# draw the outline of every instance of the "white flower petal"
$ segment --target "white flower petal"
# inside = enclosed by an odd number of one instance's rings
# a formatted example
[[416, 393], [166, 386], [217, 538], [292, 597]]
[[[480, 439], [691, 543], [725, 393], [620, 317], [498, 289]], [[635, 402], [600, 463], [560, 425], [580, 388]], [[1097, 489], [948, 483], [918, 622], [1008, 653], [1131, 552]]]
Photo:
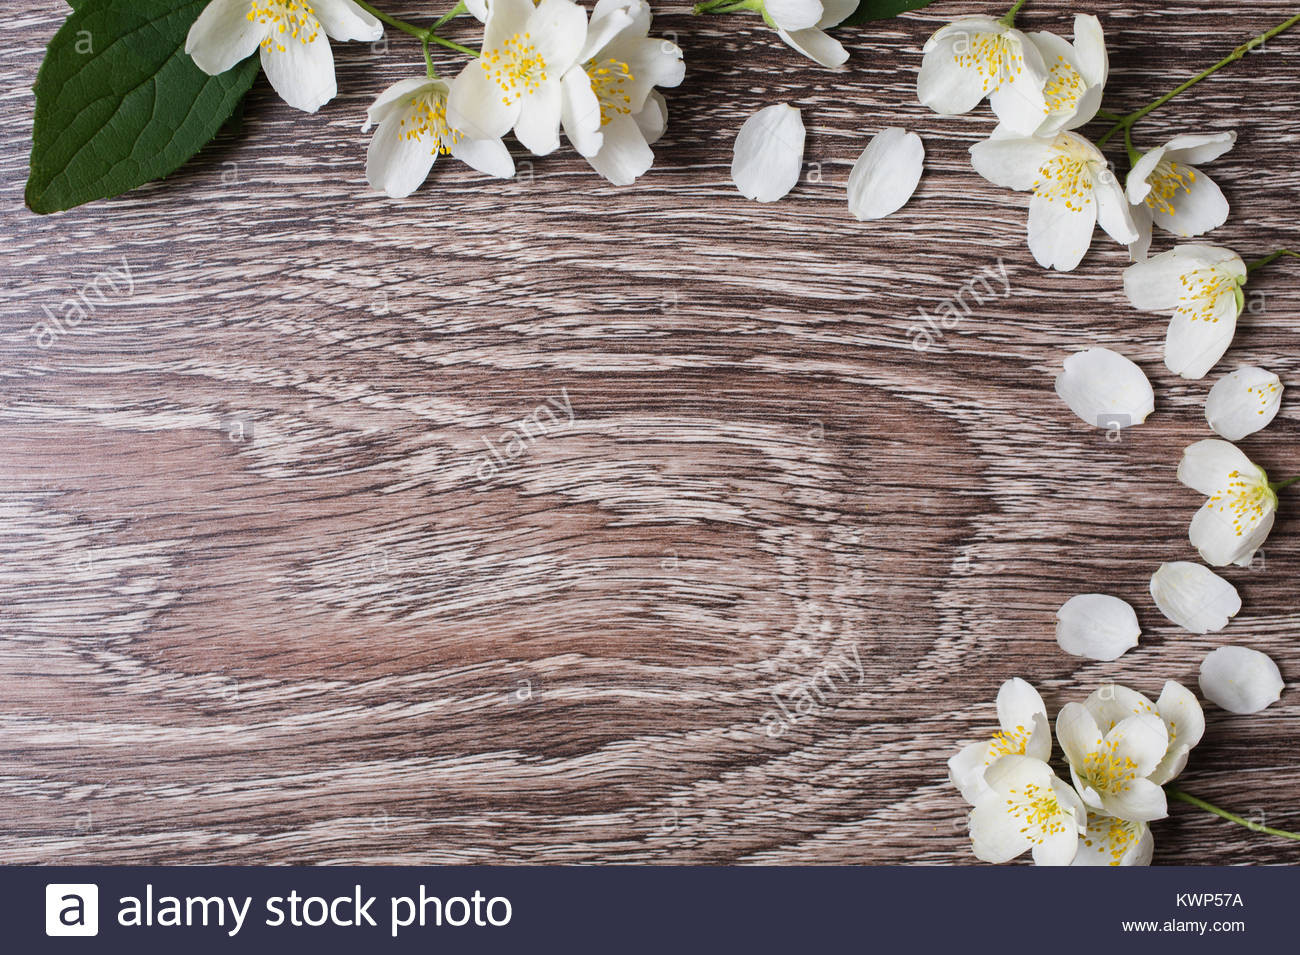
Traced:
[[1163, 202], [1157, 200], [1151, 207], [1154, 223], [1164, 229], [1181, 237], [1197, 236], [1219, 227], [1226, 221], [1229, 211], [1228, 203], [1217, 184], [1207, 175], [1187, 167], [1184, 171], [1194, 176], [1174, 195]]
[[1230, 150], [1235, 143], [1237, 135], [1234, 131], [1213, 134], [1186, 134], [1175, 137], [1165, 144], [1164, 149], [1169, 159], [1188, 165], [1198, 165], [1218, 158]]
[[1231, 443], [1217, 439], [1204, 439], [1187, 446], [1180, 461], [1177, 473], [1178, 480], [1186, 486], [1208, 496], [1222, 492], [1238, 475], [1248, 475], [1253, 479], [1261, 473], [1258, 468], [1241, 450]]
[[1128, 249], [1131, 261], [1135, 263], [1147, 261], [1152, 240], [1153, 222], [1149, 207], [1143, 202], [1131, 206], [1129, 212], [1139, 239], [1129, 244]]
[[1201, 634], [1221, 631], [1241, 609], [1241, 600], [1234, 586], [1203, 565], [1181, 561], [1162, 564], [1150, 580], [1150, 592], [1158, 608], [1167, 619], [1190, 632]]
[[261, 61], [264, 73], [274, 89], [287, 104], [302, 111], [313, 113], [334, 97], [337, 91], [332, 53], [328, 39], [320, 32], [313, 41], [305, 42], [291, 38], [274, 46], [261, 48]]
[[1046, 716], [1046, 708], [1040, 695], [1032, 685], [1020, 678], [1012, 678], [1002, 684], [997, 695], [996, 703], [1000, 725], [1005, 732], [1031, 727], [1035, 716]]
[[1004, 797], [996, 793], [990, 792], [982, 796], [969, 815], [969, 828], [973, 854], [982, 861], [999, 865], [1017, 857], [1030, 847], [1029, 841], [1021, 831], [1022, 824], [1019, 819], [1006, 811]]
[[788, 194], [795, 186], [801, 173], [805, 131], [799, 110], [786, 104], [777, 104], [757, 111], [747, 119], [736, 136], [731, 172], [734, 183], [744, 196], [762, 202], [772, 202]]
[[1097, 203], [1076, 204], [1037, 191], [1030, 201], [1028, 224], [1028, 245], [1039, 266], [1062, 271], [1073, 271], [1088, 251], [1097, 219]]
[[818, 23], [824, 12], [821, 0], [763, 0], [763, 8], [777, 27], [789, 31], [801, 30], [813, 27]]
[[1178, 776], [1186, 764], [1189, 751], [1200, 742], [1204, 732], [1205, 725], [1203, 712], [1199, 702], [1191, 691], [1175, 681], [1167, 681], [1156, 704], [1157, 710], [1169, 733], [1169, 748], [1164, 758], [1148, 778], [1158, 785], [1163, 785]]
[[657, 91], [652, 91], [648, 97], [642, 109], [633, 117], [648, 145], [652, 145], [660, 139], [666, 130], [668, 118], [666, 101], [663, 95]]
[[1099, 20], [1096, 16], [1087, 14], [1075, 14], [1073, 27], [1074, 49], [1078, 68], [1084, 79], [1090, 86], [1097, 87], [1104, 86], [1108, 78], [1109, 65], [1103, 30]]
[[1056, 393], [1080, 419], [1096, 428], [1121, 429], [1144, 422], [1154, 409], [1154, 392], [1145, 374], [1135, 363], [1108, 348], [1094, 348], [1067, 356], [1062, 372], [1055, 381]]
[[381, 38], [383, 34], [383, 24], [374, 16], [360, 7], [350, 0], [312, 0], [311, 5], [315, 15], [330, 38], [340, 41], [359, 41], [372, 42]]
[[1083, 594], [1071, 598], [1057, 612], [1056, 638], [1059, 645], [1066, 653], [1105, 661], [1114, 660], [1137, 645], [1140, 637], [1140, 627], [1134, 610], [1128, 603], [1115, 597], [1102, 594]]
[[1276, 663], [1264, 653], [1240, 646], [1225, 646], [1212, 651], [1203, 661], [1200, 668], [1199, 686], [1205, 697], [1227, 711], [1240, 714], [1257, 713], [1280, 698], [1285, 685]]
[[970, 743], [947, 761], [950, 781], [957, 787], [966, 801], [972, 805], [977, 804], [982, 796], [990, 791], [984, 780], [984, 773], [989, 764], [990, 744], [986, 741]]
[[1052, 141], [1014, 136], [999, 136], [974, 144], [969, 150], [973, 167], [977, 173], [996, 185], [1021, 191], [1032, 190], [1040, 180], [1042, 167], [1052, 155]]
[[268, 25], [247, 18], [249, 7], [248, 0], [212, 0], [201, 12], [188, 33], [185, 49], [200, 69], [213, 76], [225, 72], [254, 53], [264, 36], [268, 34]]
[[837, 68], [847, 61], [849, 54], [838, 40], [818, 28], [814, 27], [802, 30], [790, 31], [778, 29], [778, 36], [789, 46], [810, 59], [827, 68]]
[[427, 178], [436, 158], [438, 145], [431, 136], [408, 138], [402, 125], [402, 113], [391, 115], [380, 123], [368, 147], [366, 169], [367, 180], [372, 187], [394, 198], [401, 198], [413, 194]]
[[1239, 256], [1229, 249], [1189, 243], [1128, 266], [1123, 273], [1125, 291], [1133, 307], [1148, 311], [1171, 311], [1179, 307], [1187, 291], [1182, 282], [1183, 276], [1202, 269], [1221, 268], [1232, 274], [1245, 275], [1245, 268]]
[[1162, 787], [1145, 778], [1138, 778], [1131, 781], [1124, 790], [1106, 794], [1104, 801], [1106, 810], [1111, 814], [1130, 821], [1148, 822], [1168, 817], [1167, 798]]
[[634, 14], [642, 5], [639, 0], [627, 0], [623, 3], [607, 4], [602, 8], [593, 10], [589, 23], [585, 40], [577, 59], [580, 64], [599, 57], [606, 46], [619, 34], [630, 28], [634, 22]]
[[1270, 504], [1262, 511], [1248, 510], [1244, 515], [1210, 500], [1199, 509], [1192, 519], [1189, 530], [1189, 539], [1203, 560], [1212, 566], [1220, 567], [1232, 564], [1249, 565], [1258, 549], [1265, 541], [1273, 526], [1276, 514], [1274, 505]]
[[465, 0], [467, 10], [471, 15], [482, 23], [486, 21], [487, 17], [487, 0]]
[[535, 155], [542, 156], [554, 151], [559, 145], [559, 130], [563, 106], [563, 97], [560, 81], [549, 79], [538, 84], [532, 93], [523, 98], [520, 113], [514, 124], [514, 134], [522, 145]]
[[1093, 196], [1097, 204], [1097, 220], [1102, 229], [1116, 241], [1127, 246], [1139, 240], [1140, 234], [1122, 187], [1109, 169], [1104, 169], [1093, 178]]
[[593, 168], [614, 185], [629, 185], [650, 168], [653, 162], [653, 153], [635, 119], [630, 116], [620, 115], [615, 117], [604, 128], [604, 141], [600, 151], [587, 159]]
[[571, 0], [541, 0], [528, 19], [525, 31], [538, 56], [544, 61], [546, 70], [552, 79], [556, 79], [576, 63], [587, 36], [587, 12]]
[[815, 24], [819, 28], [824, 29], [836, 26], [855, 12], [860, 4], [860, 0], [823, 0], [824, 12], [822, 18]]
[[1164, 351], [1164, 362], [1168, 369], [1186, 379], [1195, 380], [1204, 377], [1221, 359], [1231, 345], [1235, 333], [1238, 310], [1231, 296], [1222, 296], [1211, 319], [1203, 319], [1185, 311], [1176, 312], [1168, 326]]
[[447, 120], [451, 126], [476, 139], [498, 139], [512, 128], [520, 114], [520, 100], [508, 100], [502, 94], [501, 88], [483, 68], [481, 60], [471, 60], [451, 84], [447, 104]]
[[600, 102], [593, 89], [588, 75], [579, 65], [568, 71], [561, 80], [561, 123], [566, 136], [579, 154], [588, 157], [595, 155], [600, 149], [603, 142]]
[[1130, 202], [1136, 204], [1143, 202], [1153, 189], [1149, 180], [1152, 173], [1163, 159], [1165, 152], [1165, 147], [1161, 146], [1142, 154], [1132, 166], [1126, 180], [1126, 191]]
[[891, 127], [883, 130], [872, 139], [855, 163], [848, 180], [848, 203], [851, 213], [859, 220], [879, 219], [889, 215], [901, 208], [915, 192], [921, 176], [924, 162], [924, 148], [920, 137], [901, 128]]
[[499, 139], [475, 140], [463, 137], [450, 145], [450, 154], [478, 171], [497, 178], [513, 178], [515, 171], [514, 163], [507, 146]]
[[1237, 441], [1267, 426], [1278, 413], [1284, 389], [1277, 375], [1254, 366], [1243, 366], [1220, 379], [1211, 389], [1207, 397], [1205, 413], [1208, 424], [1216, 433], [1230, 441]]

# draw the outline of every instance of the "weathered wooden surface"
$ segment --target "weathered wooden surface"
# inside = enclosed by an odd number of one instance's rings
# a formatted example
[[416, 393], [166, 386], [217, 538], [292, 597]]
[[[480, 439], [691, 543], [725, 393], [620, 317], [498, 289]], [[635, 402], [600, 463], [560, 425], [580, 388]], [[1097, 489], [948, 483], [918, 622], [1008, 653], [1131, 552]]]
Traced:
[[[1162, 620], [1145, 589], [1162, 559], [1194, 559], [1185, 531], [1198, 499], [1173, 478], [1182, 447], [1209, 434], [1201, 410], [1210, 383], [1173, 379], [1160, 362], [1164, 320], [1132, 311], [1120, 290], [1124, 251], [1103, 237], [1073, 275], [1039, 271], [1023, 244], [1026, 197], [989, 187], [971, 171], [965, 149], [993, 127], [987, 110], [943, 120], [915, 103], [920, 44], [941, 20], [987, 7], [956, 2], [849, 33], [851, 72], [825, 71], [800, 58], [751, 18], [692, 18], [681, 4], [661, 8], [656, 32], [677, 35], [689, 63], [654, 170], [632, 189], [607, 187], [571, 151], [532, 161], [531, 177], [503, 185], [446, 162], [416, 198], [392, 202], [365, 189], [360, 121], [370, 96], [419, 66], [419, 48], [398, 36], [385, 56], [359, 44], [336, 48], [341, 96], [315, 117], [291, 112], [258, 82], [239, 139], [227, 137], [167, 183], [47, 219], [22, 209], [34, 75], [64, 8], [48, 0], [0, 19], [3, 253], [0, 354], [0, 862], [970, 862], [962, 804], [943, 776], [949, 753], [990, 728], [999, 681], [1020, 674], [1040, 685], [1052, 710], [1113, 678], [1154, 694], [1167, 677], [1190, 683], [1209, 648], [1235, 641], [1269, 651], [1290, 679], [1300, 673], [1300, 508], [1293, 493], [1256, 569], [1232, 569], [1246, 609], [1221, 636], [1192, 637]], [[1212, 169], [1234, 206], [1231, 222], [1211, 238], [1251, 256], [1297, 241], [1300, 34], [1284, 36], [1141, 125], [1140, 144], [1180, 131], [1239, 130], [1239, 146]], [[1112, 108], [1136, 106], [1292, 12], [1295, 4], [1242, 0], [1227, 6], [1098, 3], [1113, 54]], [[1278, 826], [1298, 828], [1300, 694], [1293, 688], [1262, 715], [1234, 718], [1214, 709], [1184, 786]], [[1052, 379], [1066, 353], [1100, 343], [1139, 360], [1157, 386], [1158, 414], [1116, 444], [1080, 424], [1053, 395]], [[805, 110], [808, 176], [786, 200], [766, 206], [744, 201], [728, 183], [732, 136], [750, 111], [784, 99]], [[844, 181], [868, 134], [890, 124], [919, 131], [929, 155], [917, 197], [895, 218], [861, 225], [846, 213]], [[1143, 645], [1114, 664], [1080, 662], [1056, 648], [1053, 613], [1071, 594], [1110, 591], [1138, 607]], [[1300, 391], [1300, 275], [1281, 266], [1258, 280], [1264, 308], [1244, 317], [1231, 362], [1261, 363]], [[1178, 806], [1156, 829], [1158, 862], [1300, 862], [1298, 851]], [[1012, 285], [924, 354], [911, 348], [908, 326], [1001, 257]], [[134, 285], [45, 350], [30, 332], [40, 316], [125, 257]], [[573, 408], [485, 486], [475, 472], [505, 431], [551, 398]], [[1244, 447], [1272, 472], [1300, 471], [1298, 403], [1290, 396], [1275, 424]], [[845, 668], [817, 713], [772, 739], [775, 705], [833, 665]], [[1022, 24], [1069, 34], [1072, 4], [1034, 0]]]

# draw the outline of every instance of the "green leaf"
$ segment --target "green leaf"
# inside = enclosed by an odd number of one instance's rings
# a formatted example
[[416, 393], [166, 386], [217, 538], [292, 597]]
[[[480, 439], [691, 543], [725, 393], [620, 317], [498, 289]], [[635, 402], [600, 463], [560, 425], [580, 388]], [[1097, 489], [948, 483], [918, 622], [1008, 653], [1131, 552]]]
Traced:
[[26, 191], [27, 206], [41, 214], [68, 209], [92, 200], [114, 196], [172, 172], [212, 139], [251, 86], [259, 67], [255, 56], [217, 77], [204, 74], [184, 51], [187, 33], [208, 0], [76, 0], [74, 12], [51, 40], [35, 84], [36, 103], [30, 173]]
[[903, 12], [919, 9], [929, 5], [933, 0], [861, 0], [855, 12], [840, 24], [840, 26], [860, 25], [869, 21], [892, 18]]

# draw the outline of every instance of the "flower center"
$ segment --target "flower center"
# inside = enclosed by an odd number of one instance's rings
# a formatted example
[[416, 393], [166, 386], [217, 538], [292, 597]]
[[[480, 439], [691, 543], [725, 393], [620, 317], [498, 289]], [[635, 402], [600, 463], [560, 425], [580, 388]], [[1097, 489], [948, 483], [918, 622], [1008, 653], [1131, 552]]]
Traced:
[[286, 52], [285, 41], [295, 39], [304, 45], [309, 45], [318, 39], [321, 25], [311, 6], [301, 0], [252, 0], [246, 18], [250, 22], [258, 22], [271, 28], [261, 42], [262, 49]]
[[988, 761], [989, 763], [1005, 755], [1024, 755], [1031, 733], [1022, 725], [1018, 725], [1014, 730], [996, 732], [991, 739]]
[[1235, 294], [1237, 279], [1215, 268], [1205, 268], [1192, 271], [1181, 276], [1180, 281], [1184, 289], [1179, 305], [1177, 310], [1189, 314], [1192, 321], [1200, 320], [1216, 323], [1220, 320], [1216, 312], [1216, 306], [1220, 297], [1226, 294]]
[[1086, 88], [1083, 78], [1063, 56], [1058, 56], [1057, 62], [1052, 65], [1043, 91], [1045, 103], [1045, 113], [1068, 113], [1074, 110]]
[[1229, 480], [1225, 488], [1208, 499], [1210, 506], [1221, 514], [1232, 520], [1236, 536], [1242, 536], [1246, 527], [1256, 525], [1264, 516], [1267, 509], [1272, 503], [1273, 492], [1264, 484], [1257, 479], [1248, 479], [1237, 470], [1229, 472]]
[[410, 102], [411, 111], [399, 123], [399, 133], [404, 139], [419, 141], [427, 137], [432, 137], [431, 152], [437, 155], [449, 155], [451, 146], [461, 141], [462, 134], [449, 126], [447, 121], [445, 96], [436, 95], [415, 96]]
[[1087, 833], [1082, 840], [1085, 846], [1091, 848], [1098, 840], [1104, 845], [1107, 853], [1110, 857], [1109, 866], [1119, 866], [1124, 855], [1139, 838], [1139, 824], [1112, 817], [1095, 817], [1090, 821]]
[[541, 82], [547, 81], [547, 63], [531, 42], [530, 32], [507, 37], [498, 48], [483, 51], [478, 61], [482, 68], [501, 87], [503, 104], [512, 105], [522, 97], [537, 92]]
[[964, 69], [976, 71], [983, 79], [983, 89], [987, 92], [998, 88], [1002, 83], [1014, 80], [1023, 69], [1023, 57], [1019, 43], [1005, 38], [1002, 34], [982, 33], [977, 35], [967, 44], [958, 43], [954, 49], [954, 61]]
[[1099, 741], [1100, 748], [1084, 756], [1080, 775], [1088, 785], [1100, 792], [1116, 793], [1126, 791], [1129, 787], [1129, 783], [1136, 778], [1137, 764], [1129, 756], [1120, 757], [1116, 752], [1120, 739], [1112, 739], [1105, 741]]
[[1059, 834], [1065, 831], [1060, 804], [1054, 792], [1049, 789], [1045, 790], [1035, 784], [1028, 784], [1022, 794], [1011, 788], [1007, 801], [1008, 812], [1023, 823], [1020, 830], [1021, 834], [1034, 843], [1040, 844], [1049, 836]]
[[1062, 201], [1070, 211], [1079, 212], [1092, 203], [1093, 185], [1088, 161], [1062, 151], [1057, 153], [1039, 168], [1040, 179], [1035, 187], [1035, 194], [1052, 201]]
[[1190, 194], [1192, 185], [1196, 180], [1196, 171], [1188, 166], [1181, 167], [1175, 162], [1163, 160], [1155, 168], [1146, 181], [1152, 188], [1145, 200], [1146, 204], [1154, 210], [1170, 215], [1175, 212], [1173, 201], [1179, 190]]
[[1279, 390], [1279, 384], [1275, 383], [1271, 383], [1266, 385], [1250, 386], [1246, 387], [1246, 393], [1257, 397], [1260, 407], [1257, 414], [1264, 415]]
[[600, 105], [601, 125], [607, 125], [615, 116], [630, 114], [631, 99], [626, 86], [635, 80], [628, 63], [612, 58], [598, 62], [591, 59], [584, 67]]

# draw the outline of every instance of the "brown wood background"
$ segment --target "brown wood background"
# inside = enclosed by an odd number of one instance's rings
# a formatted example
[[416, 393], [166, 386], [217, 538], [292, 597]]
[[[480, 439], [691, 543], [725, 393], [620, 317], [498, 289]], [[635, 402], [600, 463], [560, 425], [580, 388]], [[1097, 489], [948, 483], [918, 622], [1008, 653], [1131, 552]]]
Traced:
[[[1164, 621], [1146, 596], [1149, 574], [1165, 559], [1195, 559], [1185, 534], [1198, 499], [1173, 477], [1182, 447], [1209, 434], [1201, 407], [1211, 381], [1178, 381], [1160, 363], [1165, 319], [1133, 312], [1121, 292], [1125, 252], [1103, 236], [1075, 274], [1040, 271], [1024, 246], [1027, 197], [990, 187], [970, 170], [966, 149], [993, 128], [988, 110], [946, 120], [919, 107], [913, 87], [923, 39], [944, 20], [988, 5], [942, 1], [918, 15], [848, 31], [850, 71], [823, 71], [748, 18], [692, 18], [683, 4], [660, 5], [656, 32], [677, 36], [689, 63], [654, 170], [630, 189], [609, 187], [570, 151], [524, 163], [521, 181], [500, 184], [446, 161], [416, 197], [393, 202], [366, 189], [361, 119], [371, 96], [421, 64], [415, 42], [336, 47], [341, 95], [315, 117], [289, 111], [258, 81], [239, 138], [226, 136], [166, 183], [50, 218], [23, 209], [36, 69], [65, 8], [48, 0], [0, 18], [3, 285], [0, 307], [0, 862], [482, 863], [489, 862], [970, 863], [963, 805], [944, 777], [947, 756], [993, 727], [996, 686], [1012, 674], [1035, 681], [1053, 709], [1114, 678], [1154, 695], [1167, 677], [1194, 684], [1200, 658], [1225, 641], [1266, 649], [1292, 681], [1300, 674], [1300, 507], [1292, 491], [1258, 567], [1230, 570], [1246, 608], [1222, 635], [1190, 636]], [[1179, 131], [1239, 130], [1239, 146], [1212, 167], [1234, 207], [1230, 224], [1209, 237], [1252, 257], [1299, 241], [1300, 31], [1278, 39], [1139, 125], [1140, 145]], [[1114, 58], [1108, 108], [1133, 108], [1295, 11], [1295, 3], [1239, 0], [1231, 4], [1098, 2]], [[1278, 827], [1298, 828], [1300, 695], [1292, 685], [1279, 704], [1248, 718], [1213, 710], [1183, 785]], [[1261, 363], [1292, 387], [1277, 422], [1243, 446], [1272, 472], [1300, 472], [1300, 273], [1269, 269], [1225, 364]], [[1072, 417], [1051, 386], [1066, 353], [1102, 343], [1137, 359], [1157, 386], [1158, 414], [1114, 444]], [[801, 106], [809, 131], [804, 182], [772, 206], [744, 201], [729, 183], [732, 138], [746, 114], [780, 100]], [[889, 124], [919, 131], [929, 152], [919, 193], [898, 216], [862, 225], [847, 214], [844, 184], [868, 135]], [[1110, 665], [1069, 658], [1053, 642], [1054, 611], [1071, 595], [1098, 589], [1130, 600], [1145, 627], [1141, 648]], [[1180, 806], [1155, 828], [1159, 863], [1298, 862], [1300, 851]], [[923, 354], [910, 347], [908, 325], [1001, 256], [1014, 286]], [[536, 441], [487, 487], [474, 477], [485, 444], [564, 389], [575, 421]], [[136, 286], [42, 351], [31, 326], [125, 255]], [[769, 739], [763, 717], [828, 664], [857, 649], [866, 679], [840, 682], [816, 715]], [[1074, 4], [1033, 0], [1021, 26], [1069, 34]], [[251, 426], [252, 440], [230, 441], [231, 418]]]

